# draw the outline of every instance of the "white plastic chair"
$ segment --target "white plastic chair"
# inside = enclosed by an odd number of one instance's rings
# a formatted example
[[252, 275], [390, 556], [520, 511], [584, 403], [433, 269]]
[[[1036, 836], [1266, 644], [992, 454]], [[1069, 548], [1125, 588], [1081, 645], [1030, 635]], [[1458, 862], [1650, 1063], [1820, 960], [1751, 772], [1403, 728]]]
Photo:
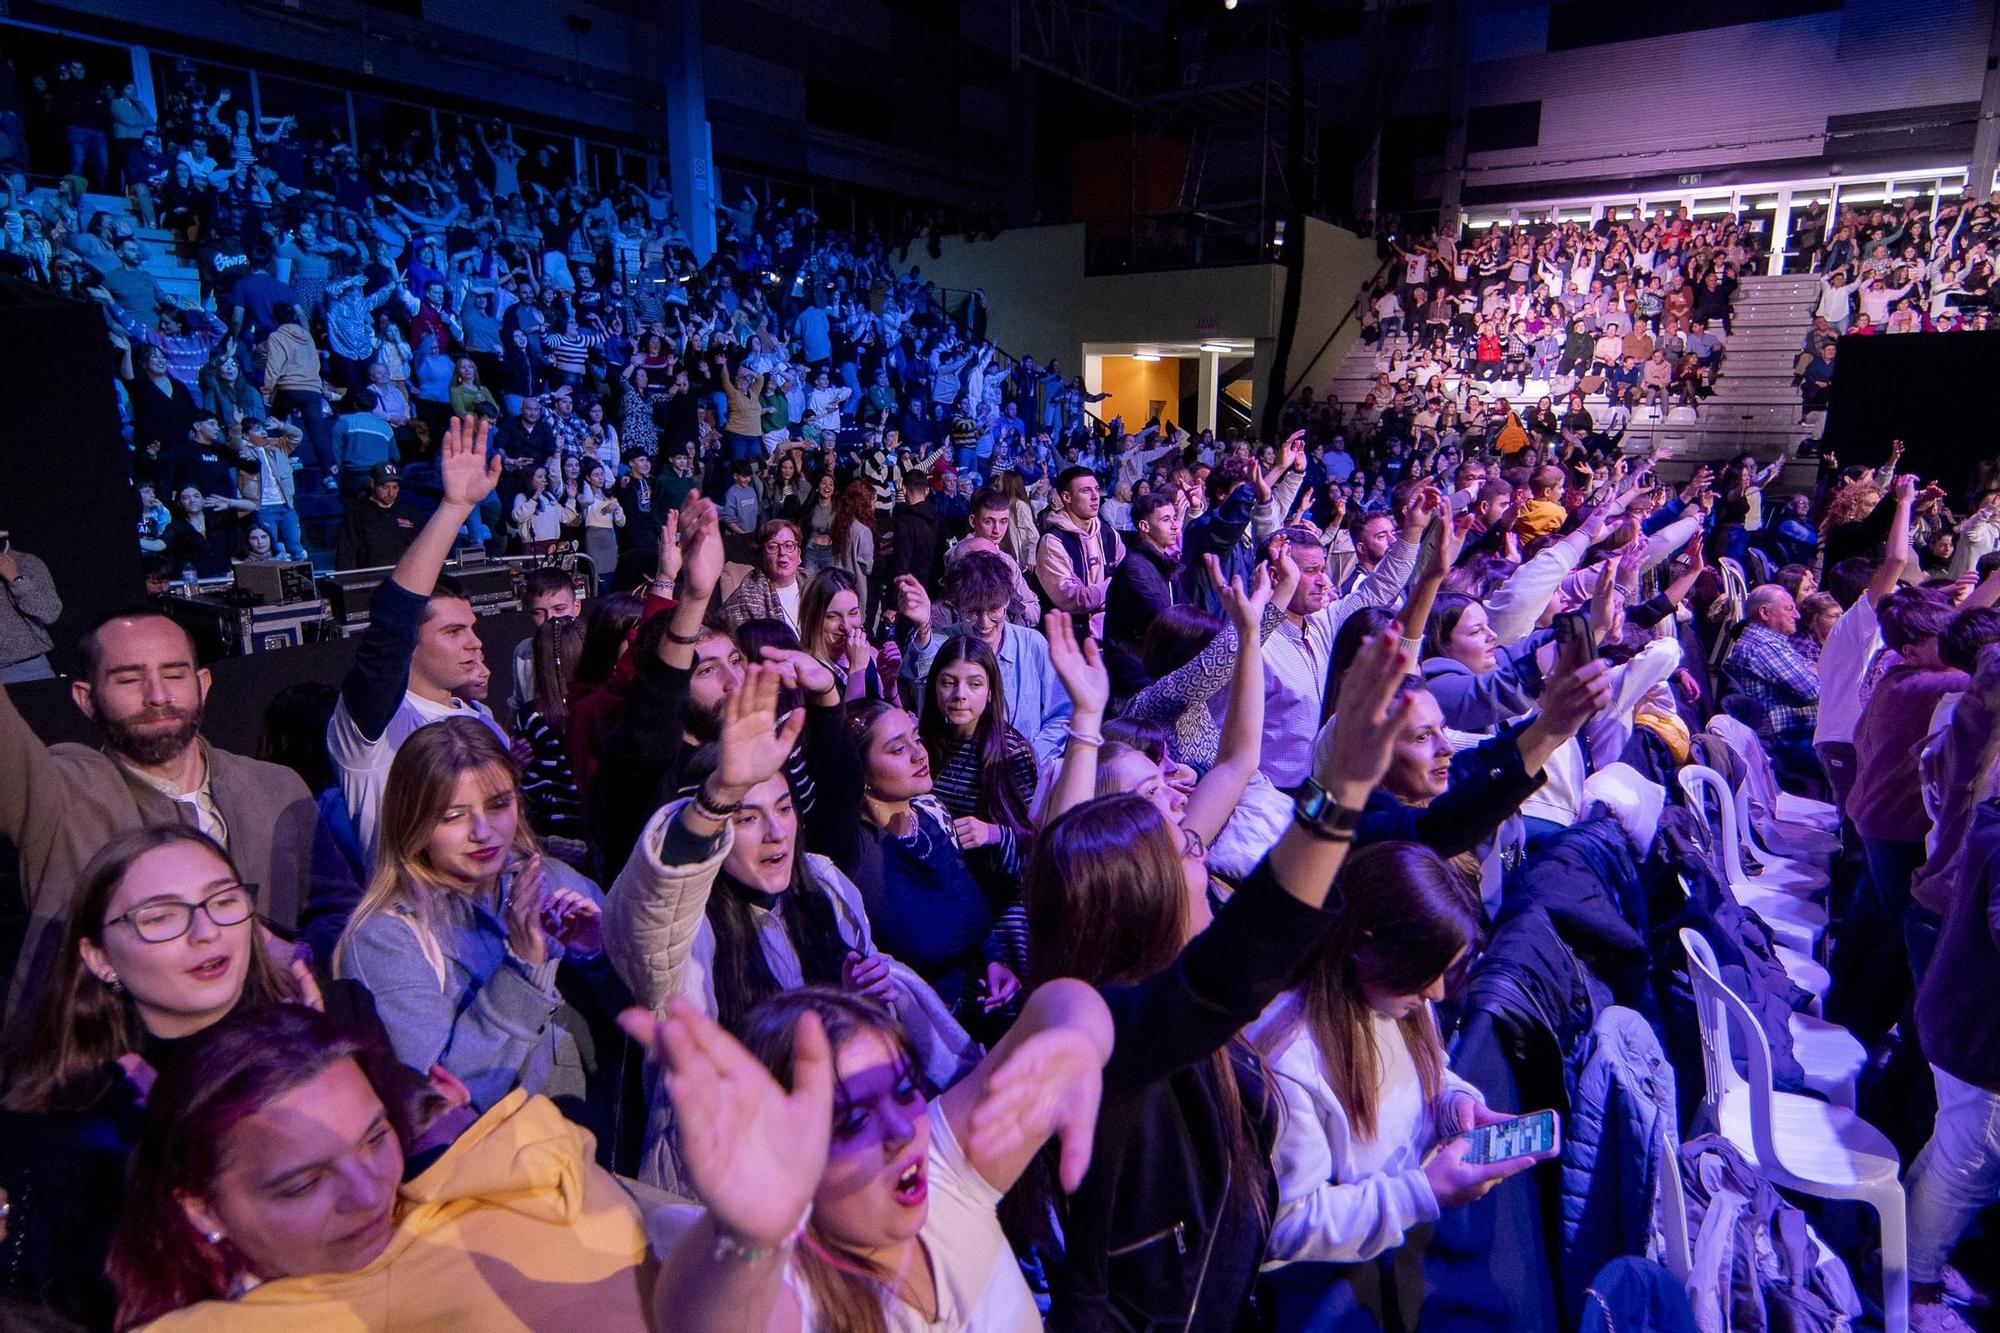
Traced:
[[[1896, 1150], [1887, 1138], [1848, 1108], [1773, 1090], [1769, 1044], [1752, 1010], [1722, 983], [1713, 953], [1700, 933], [1684, 928], [1679, 935], [1687, 953], [1701, 1036], [1706, 1083], [1705, 1102], [1724, 1137], [1773, 1184], [1822, 1198], [1859, 1200], [1874, 1208], [1881, 1222], [1885, 1333], [1908, 1333], [1908, 1283], [1905, 1205]], [[1748, 1079], [1737, 1074], [1733, 1058], [1732, 1027], [1745, 1044]]]
[[1730, 789], [1718, 773], [1701, 765], [1688, 765], [1678, 771], [1677, 778], [1695, 813], [1713, 831], [1704, 797], [1715, 796], [1720, 820], [1721, 868], [1729, 891], [1739, 904], [1752, 911], [1769, 926], [1775, 939], [1800, 953], [1815, 957], [1829, 922], [1826, 909], [1785, 888], [1753, 880], [1744, 866], [1738, 835], [1736, 810]]
[[1740, 720], [1720, 712], [1708, 721], [1706, 730], [1726, 743], [1742, 763], [1746, 779], [1738, 791], [1751, 813], [1743, 822], [1754, 846], [1783, 858], [1829, 861], [1841, 851], [1839, 808], [1785, 792], [1778, 786], [1772, 761], [1753, 730]]
[[1830, 872], [1805, 858], [1782, 855], [1760, 845], [1756, 838], [1746, 782], [1731, 788], [1720, 771], [1697, 765], [1702, 771], [1715, 774], [1716, 784], [1712, 789], [1719, 803], [1726, 800], [1734, 808], [1739, 854], [1747, 873], [1761, 886], [1809, 896], [1823, 892], [1830, 883]]

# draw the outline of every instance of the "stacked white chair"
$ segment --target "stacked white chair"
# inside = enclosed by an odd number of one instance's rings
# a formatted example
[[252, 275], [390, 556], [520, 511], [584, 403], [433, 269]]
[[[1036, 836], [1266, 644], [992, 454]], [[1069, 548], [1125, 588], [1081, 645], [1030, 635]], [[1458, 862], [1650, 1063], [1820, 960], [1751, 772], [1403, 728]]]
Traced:
[[1782, 858], [1827, 861], [1840, 852], [1840, 813], [1836, 806], [1785, 792], [1779, 787], [1770, 757], [1752, 730], [1740, 720], [1720, 713], [1708, 721], [1707, 730], [1727, 743], [1743, 765], [1745, 780], [1739, 790], [1751, 812], [1745, 826], [1754, 844]]
[[[1886, 1137], [1847, 1107], [1773, 1090], [1769, 1042], [1750, 1007], [1724, 985], [1709, 943], [1696, 931], [1684, 928], [1679, 935], [1687, 953], [1701, 1036], [1706, 1081], [1705, 1102], [1722, 1135], [1774, 1185], [1823, 1198], [1858, 1200], [1876, 1209], [1882, 1236], [1883, 1306], [1887, 1333], [1906, 1333], [1908, 1326], [1908, 1282], [1905, 1204], [1896, 1150]], [[1748, 1078], [1736, 1073], [1732, 1033], [1744, 1043]]]
[[1778, 942], [1800, 954], [1816, 958], [1829, 921], [1825, 907], [1815, 903], [1795, 884], [1780, 880], [1767, 884], [1749, 874], [1742, 854], [1734, 795], [1719, 773], [1701, 765], [1687, 765], [1678, 770], [1677, 778], [1694, 812], [1714, 834], [1715, 828], [1708, 815], [1707, 798], [1714, 798], [1719, 816], [1719, 852], [1723, 877], [1733, 898], [1764, 921]]

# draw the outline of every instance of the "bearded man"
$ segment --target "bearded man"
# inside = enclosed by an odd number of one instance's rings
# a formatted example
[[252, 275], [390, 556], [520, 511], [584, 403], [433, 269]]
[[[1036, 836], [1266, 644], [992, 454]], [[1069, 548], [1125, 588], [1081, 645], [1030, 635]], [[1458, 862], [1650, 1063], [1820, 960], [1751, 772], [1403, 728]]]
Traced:
[[102, 749], [68, 743], [45, 746], [0, 689], [0, 834], [17, 845], [30, 919], [7, 1007], [14, 1014], [33, 1000], [63, 942], [72, 900], [91, 857], [117, 834], [172, 821], [200, 829], [226, 850], [244, 884], [253, 889], [262, 922], [280, 932], [308, 931], [311, 943], [330, 945], [360, 893], [352, 873], [328, 836], [312, 794], [292, 769], [222, 751], [199, 737], [211, 676], [196, 663], [192, 642], [182, 626], [158, 611], [142, 610], [109, 617], [85, 634], [79, 646], [81, 669], [70, 685], [74, 702], [104, 733]]

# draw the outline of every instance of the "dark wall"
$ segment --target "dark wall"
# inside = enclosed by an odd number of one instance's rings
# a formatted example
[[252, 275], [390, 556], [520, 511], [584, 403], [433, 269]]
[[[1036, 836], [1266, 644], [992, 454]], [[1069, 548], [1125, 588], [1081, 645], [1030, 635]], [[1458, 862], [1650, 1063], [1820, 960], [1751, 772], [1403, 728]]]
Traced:
[[58, 669], [68, 664], [62, 655], [81, 628], [103, 614], [133, 603], [142, 593], [136, 532], [137, 504], [128, 479], [127, 450], [120, 436], [103, 315], [94, 304], [54, 300], [9, 282], [0, 296], [0, 395], [7, 404], [6, 438], [0, 441], [0, 527], [9, 530], [13, 546], [47, 562], [65, 607], [55, 631]]
[[1892, 439], [1905, 441], [1904, 469], [1943, 484], [1954, 508], [1961, 506], [1978, 462], [1995, 454], [1991, 424], [1983, 408], [1990, 389], [2000, 382], [2000, 332], [1848, 336], [1839, 341], [1826, 441], [1842, 463], [1877, 465], [1886, 460]]

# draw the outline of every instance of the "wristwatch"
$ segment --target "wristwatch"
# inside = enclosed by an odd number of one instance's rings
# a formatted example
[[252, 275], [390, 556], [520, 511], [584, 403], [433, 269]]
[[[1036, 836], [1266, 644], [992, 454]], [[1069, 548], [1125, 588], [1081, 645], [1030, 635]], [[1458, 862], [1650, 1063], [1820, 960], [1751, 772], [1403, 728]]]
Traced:
[[1313, 779], [1309, 778], [1302, 785], [1295, 806], [1295, 821], [1308, 832], [1326, 841], [1351, 841], [1357, 832], [1364, 813], [1362, 809], [1342, 806]]

